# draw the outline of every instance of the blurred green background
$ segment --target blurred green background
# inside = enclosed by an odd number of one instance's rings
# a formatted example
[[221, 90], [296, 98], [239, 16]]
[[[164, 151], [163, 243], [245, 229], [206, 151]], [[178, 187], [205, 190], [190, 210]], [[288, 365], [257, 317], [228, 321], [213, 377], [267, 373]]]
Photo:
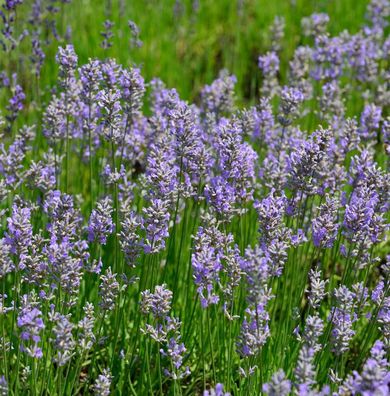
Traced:
[[[301, 36], [301, 18], [315, 12], [327, 12], [330, 17], [329, 31], [332, 35], [346, 29], [353, 33], [359, 29], [364, 21], [367, 0], [194, 0], [72, 0], [71, 4], [64, 4], [57, 15], [59, 31], [63, 37], [68, 25], [71, 30], [69, 42], [73, 42], [81, 64], [91, 57], [105, 58], [112, 57], [124, 65], [139, 64], [147, 81], [156, 76], [160, 78], [170, 87], [175, 87], [184, 99], [196, 100], [202, 86], [210, 82], [217, 77], [219, 70], [225, 68], [238, 77], [237, 96], [240, 102], [253, 102], [258, 90], [260, 75], [257, 65], [258, 56], [269, 49], [269, 28], [276, 16], [283, 16], [286, 22], [281, 59], [281, 79], [285, 79], [286, 65], [297, 45], [304, 44], [306, 39]], [[41, 78], [41, 87], [47, 87], [55, 83], [57, 68], [54, 59], [57, 46], [64, 43], [54, 41], [46, 51], [46, 59]], [[114, 22], [113, 33], [113, 46], [107, 50], [101, 49], [103, 22], [108, 19]], [[131, 37], [128, 20], [134, 21], [140, 29], [140, 38], [144, 44], [139, 48], [131, 47], [129, 43]], [[20, 7], [21, 11], [31, 8], [32, 0], [28, 0]], [[17, 51], [29, 53], [27, 44], [23, 44]], [[16, 63], [18, 54], [13, 54], [15, 69], [20, 68]], [[25, 80], [24, 85], [30, 82]]]

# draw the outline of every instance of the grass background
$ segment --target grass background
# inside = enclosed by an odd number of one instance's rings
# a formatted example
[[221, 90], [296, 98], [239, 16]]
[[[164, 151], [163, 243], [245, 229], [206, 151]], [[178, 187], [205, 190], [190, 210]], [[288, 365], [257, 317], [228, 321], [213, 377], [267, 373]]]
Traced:
[[[281, 59], [281, 81], [286, 79], [286, 66], [297, 45], [307, 44], [301, 34], [300, 19], [314, 12], [326, 12], [330, 15], [329, 33], [334, 34], [346, 29], [354, 34], [363, 24], [367, 0], [214, 0], [75, 0], [68, 4], [63, 5], [59, 15], [59, 31], [63, 35], [68, 25], [71, 29], [71, 41], [74, 45], [81, 64], [94, 57], [100, 58], [113, 57], [122, 65], [136, 64], [141, 66], [143, 75], [147, 81], [154, 77], [159, 77], [170, 87], [175, 87], [183, 99], [196, 100], [203, 85], [208, 84], [217, 77], [219, 70], [226, 68], [238, 78], [237, 97], [240, 103], [253, 103], [258, 94], [259, 81], [261, 74], [257, 66], [258, 55], [269, 50], [269, 28], [275, 16], [284, 16], [286, 23]], [[56, 81], [57, 68], [54, 59], [59, 43], [54, 41], [46, 52], [46, 59], [41, 78], [41, 88], [46, 89]], [[107, 18], [115, 23], [113, 45], [109, 50], [103, 50], [100, 46], [103, 23]], [[128, 20], [133, 20], [141, 29], [140, 38], [143, 42], [142, 48], [129, 48], [130, 31], [127, 25]], [[29, 54], [27, 40], [12, 56], [13, 70], [18, 70], [24, 66], [20, 64], [20, 55]], [[23, 13], [30, 8], [32, 0], [27, 0], [17, 11]], [[28, 85], [31, 79], [28, 73], [21, 73], [24, 77], [23, 86]], [[0, 60], [1, 69], [10, 60], [5, 57]]]

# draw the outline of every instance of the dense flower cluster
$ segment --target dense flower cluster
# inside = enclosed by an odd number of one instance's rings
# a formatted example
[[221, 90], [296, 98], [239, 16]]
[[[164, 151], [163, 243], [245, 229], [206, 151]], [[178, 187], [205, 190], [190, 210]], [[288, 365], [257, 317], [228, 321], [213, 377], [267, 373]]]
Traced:
[[[388, 395], [390, 383], [390, 258], [388, 248], [390, 196], [389, 155], [390, 151], [389, 40], [388, 36], [389, 0], [372, 0], [367, 7], [367, 23], [357, 32], [328, 33], [329, 15], [318, 12], [302, 19], [302, 45], [294, 50], [288, 63], [283, 53], [286, 20], [276, 16], [269, 32], [269, 44], [258, 58], [260, 92], [253, 107], [240, 108], [235, 98], [237, 78], [226, 70], [202, 89], [195, 104], [188, 102], [158, 79], [145, 82], [142, 69], [132, 64], [122, 65], [108, 56], [122, 35], [108, 13], [100, 38], [106, 59], [91, 59], [80, 65], [77, 43], [69, 44], [71, 36], [59, 37], [54, 17], [67, 0], [34, 0], [26, 32], [20, 30], [24, 25], [21, 0], [2, 3], [0, 47], [11, 62], [23, 40], [31, 39], [32, 56], [28, 59], [38, 83], [50, 40], [61, 41], [54, 61], [58, 76], [54, 88], [33, 94], [27, 91], [20, 75], [1, 70], [1, 94], [5, 96], [0, 121], [0, 394], [175, 394], [201, 394], [205, 396], [252, 395]], [[129, 20], [131, 50], [142, 45], [139, 27]]]

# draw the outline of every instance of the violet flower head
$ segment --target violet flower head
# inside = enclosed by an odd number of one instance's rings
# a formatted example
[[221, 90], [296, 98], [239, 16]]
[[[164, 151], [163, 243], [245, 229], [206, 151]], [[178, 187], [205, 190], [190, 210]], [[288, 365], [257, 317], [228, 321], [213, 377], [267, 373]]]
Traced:
[[31, 209], [28, 207], [24, 207], [20, 205], [14, 204], [12, 208], [12, 215], [7, 220], [8, 227], [5, 235], [6, 239], [5, 238], [6, 243], [10, 246], [10, 251], [14, 254], [19, 256], [20, 263], [19, 264], [19, 268], [23, 269], [23, 256], [27, 251], [29, 247], [32, 243], [32, 239], [33, 233], [31, 222]]
[[[299, 354], [297, 364], [294, 371], [295, 379], [298, 384], [298, 388], [306, 388], [310, 389], [310, 388], [315, 382], [315, 367], [313, 362], [315, 353], [314, 349], [305, 344], [301, 348]], [[303, 392], [298, 394], [304, 394]]]
[[389, 390], [390, 382], [390, 372], [389, 370], [390, 366], [386, 356], [386, 350], [382, 341], [377, 340], [371, 350], [370, 356], [366, 361], [360, 374], [356, 371], [349, 375], [342, 387], [345, 391], [349, 391], [352, 394], [357, 394], [365, 396], [387, 395]]
[[157, 319], [161, 319], [165, 317], [170, 312], [171, 308], [171, 304], [173, 293], [164, 285], [157, 285], [155, 288], [154, 293], [152, 293], [148, 290], [141, 292], [141, 312], [144, 314], [152, 313], [153, 317]]
[[1, 375], [0, 378], [0, 395], [3, 396], [8, 396], [9, 392], [8, 394], [9, 390], [8, 383], [4, 375]]
[[23, 110], [24, 106], [24, 102], [26, 98], [26, 96], [21, 86], [17, 84], [14, 88], [13, 91], [13, 95], [9, 101], [9, 103], [7, 107], [8, 113], [6, 117], [8, 121], [12, 123], [13, 122], [15, 121], [19, 113]]
[[73, 355], [76, 345], [72, 332], [75, 326], [70, 322], [70, 315], [62, 315], [57, 312], [52, 315], [52, 321], [54, 321], [53, 333], [55, 337], [54, 342], [54, 348], [56, 353], [53, 359], [59, 366], [63, 366], [69, 362]]
[[84, 314], [83, 318], [78, 322], [78, 344], [83, 351], [87, 351], [91, 349], [94, 344], [96, 340], [94, 333], [94, 329], [96, 318], [95, 319], [94, 307], [92, 303], [87, 302], [83, 308]]
[[315, 46], [312, 55], [312, 59], [315, 65], [314, 69], [311, 74], [315, 80], [327, 80], [325, 79], [333, 80], [339, 78], [342, 74], [343, 71], [344, 55], [346, 51], [346, 46], [343, 41], [339, 36], [331, 37], [326, 34], [320, 34], [315, 37]]
[[234, 105], [234, 87], [237, 81], [235, 76], [229, 75], [227, 71], [225, 70], [220, 72], [218, 79], [214, 81], [211, 85], [204, 87], [201, 93], [202, 102], [202, 106], [205, 111], [211, 112], [216, 115], [217, 119], [221, 116], [227, 113], [231, 113], [233, 109]]
[[270, 243], [274, 239], [275, 239], [279, 229], [284, 227], [283, 219], [286, 213], [287, 199], [284, 194], [278, 196], [276, 192], [273, 189], [266, 198], [265, 196], [262, 201], [256, 201], [254, 205], [255, 209], [257, 210], [259, 222], [259, 230], [260, 238], [261, 242], [266, 244]]
[[270, 34], [271, 50], [277, 53], [281, 50], [282, 46], [282, 42], [284, 37], [285, 31], [284, 33], [285, 27], [285, 18], [280, 16], [275, 16], [274, 20], [270, 28]]
[[309, 303], [312, 308], [317, 309], [327, 294], [325, 290], [327, 282], [321, 279], [321, 271], [316, 271], [318, 270], [311, 269], [309, 272], [310, 289], [308, 291], [308, 299]]
[[99, 244], [105, 245], [107, 241], [107, 236], [111, 234], [114, 231], [115, 227], [112, 220], [113, 207], [112, 206], [112, 201], [109, 197], [105, 197], [97, 203], [97, 207], [92, 212], [89, 220], [88, 231], [88, 240], [91, 242], [97, 241]]
[[111, 392], [110, 390], [113, 377], [110, 372], [110, 369], [104, 369], [102, 372], [95, 381], [94, 385], [92, 387], [93, 392], [95, 396], [109, 396]]
[[68, 44], [64, 47], [59, 47], [56, 57], [56, 61], [59, 66], [59, 75], [61, 83], [64, 88], [68, 87], [71, 79], [74, 78], [74, 74], [77, 67], [78, 58], [75, 52], [73, 45]]
[[133, 212], [131, 212], [126, 215], [125, 219], [121, 223], [121, 230], [119, 235], [120, 239], [120, 245], [126, 259], [126, 263], [131, 267], [135, 267], [136, 261], [142, 249], [142, 244], [139, 236], [137, 232], [142, 226], [142, 219]]
[[329, 319], [332, 323], [333, 326], [331, 335], [331, 339], [334, 352], [339, 355], [345, 352], [349, 349], [349, 344], [355, 333], [353, 329], [353, 323], [357, 320], [357, 316], [355, 312], [355, 293], [351, 292], [346, 286], [342, 285], [333, 292], [336, 298], [337, 305], [332, 307]]
[[165, 240], [169, 235], [168, 227], [170, 218], [169, 207], [169, 201], [157, 198], [153, 198], [151, 201], [149, 207], [143, 208], [144, 218], [144, 227], [146, 231], [146, 238], [144, 246], [145, 253], [157, 253], [165, 248]]
[[222, 176], [216, 176], [211, 179], [210, 183], [206, 184], [204, 191], [205, 196], [207, 200], [212, 206], [218, 214], [225, 219], [228, 220], [234, 215], [235, 211], [236, 196], [234, 187]]
[[220, 298], [215, 289], [220, 279], [220, 273], [223, 268], [222, 260], [225, 258], [225, 252], [229, 250], [229, 246], [233, 239], [231, 234], [227, 235], [218, 230], [217, 223], [213, 217], [204, 218], [204, 225], [199, 228], [194, 240], [194, 252], [192, 256], [192, 264], [194, 280], [197, 287], [197, 291], [199, 295], [202, 307], [205, 308], [213, 304], [217, 304]]
[[143, 43], [141, 39], [140, 41], [139, 35], [140, 37], [140, 30], [137, 24], [133, 21], [129, 20], [128, 22], [128, 26], [130, 30], [131, 35], [130, 44], [131, 47], [139, 48], [142, 47]]
[[53, 235], [49, 244], [44, 247], [44, 252], [47, 256], [49, 265], [48, 266], [48, 274], [53, 286], [57, 287], [72, 296], [76, 296], [80, 286], [82, 274], [82, 261], [72, 255], [74, 247], [74, 245], [68, 238], [58, 239]]
[[263, 75], [262, 89], [261, 90], [262, 96], [271, 97], [277, 93], [279, 89], [279, 85], [277, 77], [279, 70], [279, 66], [280, 62], [277, 53], [273, 51], [264, 54], [258, 58], [258, 65]]
[[224, 392], [223, 388], [224, 388], [223, 384], [219, 383], [217, 384], [216, 384], [215, 388], [212, 388], [204, 390], [203, 395], [204, 396], [230, 396], [230, 393], [226, 392]]
[[20, 346], [21, 350], [34, 358], [41, 358], [43, 355], [42, 350], [39, 346], [39, 342], [41, 341], [40, 333], [45, 327], [42, 317], [42, 313], [36, 304], [30, 296], [24, 295], [22, 298], [22, 306], [18, 314], [17, 321], [17, 326], [22, 330], [20, 335], [22, 342]]
[[111, 20], [107, 20], [103, 22], [103, 26], [104, 30], [100, 33], [103, 38], [103, 40], [101, 43], [101, 47], [105, 50], [106, 50], [112, 47], [112, 40], [114, 36], [112, 29], [114, 26], [114, 22], [110, 21]]
[[112, 273], [111, 267], [108, 267], [105, 273], [99, 277], [101, 281], [99, 288], [99, 292], [100, 300], [99, 304], [100, 308], [104, 311], [110, 311], [114, 310], [116, 303], [117, 298], [120, 292], [120, 285], [117, 279], [117, 275], [114, 273]]
[[316, 36], [325, 33], [330, 19], [328, 15], [324, 13], [314, 13], [308, 17], [302, 18], [301, 24], [303, 31], [304, 36]]
[[98, 107], [102, 115], [102, 120], [101, 124], [103, 128], [103, 134], [106, 139], [107, 140], [116, 144], [120, 143], [120, 138], [122, 137], [121, 130], [121, 111], [122, 109], [120, 101], [121, 95], [120, 91], [116, 89], [109, 89], [107, 90], [103, 90], [98, 93], [96, 97]]
[[129, 69], [125, 69], [121, 70], [119, 78], [119, 83], [122, 95], [122, 98], [125, 102], [124, 108], [126, 113], [131, 117], [132, 116], [140, 111], [142, 107], [142, 101], [145, 91], [145, 84], [144, 79], [141, 74], [139, 68], [133, 68]]
[[316, 247], [322, 247], [331, 248], [333, 245], [336, 239], [339, 226], [338, 221], [337, 223], [338, 218], [337, 214], [338, 210], [338, 203], [337, 199], [332, 198], [329, 196], [326, 197], [326, 202], [322, 204], [319, 208], [319, 215], [312, 222], [312, 230], [313, 242]]
[[387, 0], [371, 0], [367, 6], [367, 16], [375, 30], [379, 30], [381, 31], [387, 27], [389, 23], [388, 19], [390, 15], [390, 2]]
[[238, 347], [238, 351], [242, 357], [254, 356], [260, 353], [261, 349], [265, 344], [270, 335], [269, 321], [270, 317], [266, 309], [267, 303], [272, 297], [270, 290], [264, 288], [263, 292], [254, 303], [251, 303], [249, 307], [245, 311], [245, 317], [242, 323], [239, 337], [237, 345]]
[[9, 273], [13, 271], [15, 267], [13, 262], [10, 256], [11, 250], [11, 246], [6, 242], [5, 238], [1, 238], [0, 241], [0, 279], [2, 279]]
[[269, 52], [264, 55], [259, 57], [258, 60], [258, 65], [259, 67], [262, 71], [265, 76], [268, 76], [275, 77], [279, 70], [279, 66], [280, 62], [278, 57], [276, 53], [274, 52]]
[[165, 347], [160, 349], [161, 356], [167, 357], [170, 361], [172, 369], [164, 368], [164, 373], [175, 380], [183, 378], [189, 375], [190, 371], [189, 367], [183, 367], [183, 361], [186, 356], [187, 350], [184, 343], [180, 342], [180, 334], [170, 338]]
[[265, 394], [269, 396], [289, 396], [291, 389], [291, 381], [286, 378], [285, 372], [281, 369], [273, 374], [269, 382], [264, 384], [263, 385], [262, 389]]
[[291, 124], [292, 120], [297, 116], [299, 105], [305, 100], [304, 96], [300, 90], [294, 87], [290, 87], [284, 86], [281, 92], [280, 105], [280, 109], [278, 117], [278, 121], [285, 127]]
[[369, 104], [365, 106], [360, 119], [360, 124], [359, 133], [361, 138], [366, 140], [371, 139], [375, 139], [378, 131], [381, 119], [382, 109], [374, 104]]

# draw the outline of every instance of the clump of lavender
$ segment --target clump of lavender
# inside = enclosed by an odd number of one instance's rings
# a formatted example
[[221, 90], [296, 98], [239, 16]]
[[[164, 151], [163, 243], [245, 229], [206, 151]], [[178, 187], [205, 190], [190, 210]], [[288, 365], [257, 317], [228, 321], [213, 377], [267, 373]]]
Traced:
[[390, 384], [389, 362], [386, 358], [386, 351], [382, 342], [377, 340], [371, 350], [370, 356], [366, 361], [360, 374], [356, 370], [350, 375], [348, 375], [344, 383], [340, 387], [340, 391], [345, 393], [350, 392], [353, 394], [358, 394], [367, 395], [374, 394], [383, 395], [387, 394]]

